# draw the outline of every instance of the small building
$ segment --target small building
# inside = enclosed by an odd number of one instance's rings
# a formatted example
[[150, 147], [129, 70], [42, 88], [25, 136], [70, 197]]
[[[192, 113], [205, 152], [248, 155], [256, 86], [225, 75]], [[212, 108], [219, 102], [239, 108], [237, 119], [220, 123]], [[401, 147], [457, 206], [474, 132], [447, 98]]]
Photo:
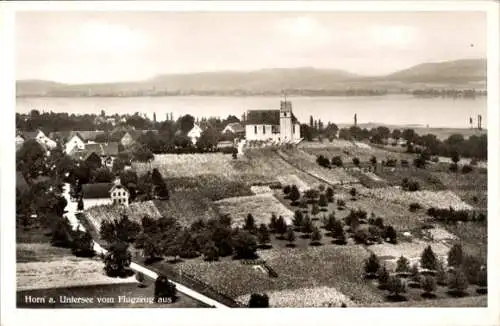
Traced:
[[193, 127], [187, 134], [188, 138], [190, 139], [193, 145], [197, 145], [196, 144], [201, 135], [202, 131], [202, 129], [196, 124], [195, 123]]
[[39, 144], [41, 144], [44, 148], [48, 150], [53, 149], [57, 146], [57, 143], [45, 135], [42, 130], [36, 130], [38, 131], [30, 132], [18, 132], [16, 138], [16, 147], [21, 143], [21, 147], [25, 140], [26, 141], [32, 139], [36, 140]]
[[81, 136], [77, 134], [74, 134], [65, 144], [65, 151], [68, 155], [74, 151], [75, 150], [81, 150], [85, 149], [85, 143]]
[[84, 150], [75, 150], [70, 154], [74, 159], [87, 161], [91, 160], [96, 163], [100, 166], [105, 166], [111, 169], [119, 152], [118, 143], [109, 143], [105, 144], [99, 143], [92, 143], [90, 144], [86, 144]]
[[108, 205], [122, 205], [128, 207], [130, 194], [127, 188], [122, 185], [118, 179], [114, 183], [100, 183], [84, 184], [82, 187], [82, 196], [84, 207], [84, 209], [88, 209], [92, 207]]
[[245, 134], [245, 128], [241, 123], [237, 122], [233, 122], [226, 125], [226, 126], [222, 131], [223, 134], [231, 134], [235, 136], [236, 137], [243, 137]]

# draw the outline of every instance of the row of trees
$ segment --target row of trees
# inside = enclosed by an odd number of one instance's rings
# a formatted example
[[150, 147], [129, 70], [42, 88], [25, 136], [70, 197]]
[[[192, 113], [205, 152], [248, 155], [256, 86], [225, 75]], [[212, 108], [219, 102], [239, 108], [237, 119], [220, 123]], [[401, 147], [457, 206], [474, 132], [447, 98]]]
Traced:
[[[487, 283], [487, 270], [485, 266], [473, 256], [465, 256], [460, 244], [455, 244], [450, 250], [448, 254], [448, 270], [447, 272], [442, 261], [439, 261], [429, 245], [422, 253], [420, 261], [421, 270], [416, 263], [410, 266], [410, 262], [406, 257], [402, 256], [397, 260], [396, 265], [395, 274], [391, 276], [385, 266], [380, 264], [377, 256], [373, 254], [365, 260], [364, 271], [365, 269], [365, 277], [369, 279], [378, 278], [380, 289], [387, 289], [394, 296], [398, 296], [406, 291], [406, 283], [413, 287], [420, 287], [424, 290], [423, 297], [432, 297], [437, 285], [448, 286], [451, 295], [463, 295], [469, 284], [476, 284], [478, 287], [477, 293], [486, 293]], [[409, 282], [404, 282], [403, 279], [409, 279]]]
[[446, 223], [467, 222], [469, 221], [474, 222], [482, 222], [482, 223], [486, 222], [487, 218], [486, 214], [482, 212], [471, 211], [467, 210], [456, 210], [451, 207], [446, 209], [432, 207], [427, 210], [427, 214], [437, 220]]

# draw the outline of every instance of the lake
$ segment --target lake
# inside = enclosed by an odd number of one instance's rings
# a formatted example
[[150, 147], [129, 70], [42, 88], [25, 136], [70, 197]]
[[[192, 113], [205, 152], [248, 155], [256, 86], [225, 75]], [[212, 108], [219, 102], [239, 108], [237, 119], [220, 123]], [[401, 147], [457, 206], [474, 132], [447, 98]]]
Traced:
[[[303, 123], [308, 123], [310, 114], [324, 122], [330, 121], [338, 124], [351, 123], [356, 112], [359, 124], [372, 122], [393, 125], [417, 124], [432, 127], [465, 128], [469, 127], [469, 116], [473, 117], [475, 126], [477, 123], [477, 115], [481, 114], [483, 118], [483, 128], [487, 127], [487, 104], [486, 97], [480, 97], [473, 99], [435, 98], [417, 98], [410, 95], [388, 95], [384, 96], [350, 97], [292, 97], [286, 98], [292, 101], [293, 111], [297, 118]], [[227, 117], [230, 113], [239, 117], [248, 109], [268, 109], [279, 108], [280, 98], [276, 96], [262, 97], [255, 96], [249, 97], [186, 96], [171, 96], [169, 97], [106, 97], [58, 98], [17, 98], [16, 111], [23, 114], [33, 109], [44, 111], [63, 112], [79, 114], [99, 114], [101, 110], [105, 110], [107, 114], [132, 114], [136, 112], [145, 113], [150, 119], [155, 112], [159, 121], [165, 120], [166, 113], [172, 112], [175, 119], [184, 114], [190, 114], [196, 117], [209, 116]]]

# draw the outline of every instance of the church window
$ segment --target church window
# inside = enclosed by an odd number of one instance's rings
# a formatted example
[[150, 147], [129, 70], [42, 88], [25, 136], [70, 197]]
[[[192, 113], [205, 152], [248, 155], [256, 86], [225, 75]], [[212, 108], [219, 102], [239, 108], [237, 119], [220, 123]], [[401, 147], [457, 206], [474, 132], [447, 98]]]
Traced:
[[286, 111], [285, 113], [284, 111], [284, 117], [288, 116], [287, 115]]
[[257, 126], [254, 126], [254, 133], [257, 134]]
[[293, 133], [295, 133], [295, 124], [293, 124]]
[[263, 134], [265, 134], [265, 127], [267, 126], [263, 125]]

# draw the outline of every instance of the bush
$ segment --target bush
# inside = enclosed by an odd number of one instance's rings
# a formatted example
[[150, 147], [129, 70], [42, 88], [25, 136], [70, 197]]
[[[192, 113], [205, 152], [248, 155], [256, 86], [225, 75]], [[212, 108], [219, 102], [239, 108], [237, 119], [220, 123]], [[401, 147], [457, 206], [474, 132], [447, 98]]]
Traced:
[[288, 246], [294, 246], [295, 238], [296, 240], [295, 234], [293, 228], [289, 227], [286, 234], [286, 239], [289, 243]]
[[421, 267], [426, 269], [435, 271], [437, 269], [438, 265], [438, 261], [430, 245], [429, 247], [425, 248], [421, 255], [421, 259], [420, 261]]
[[378, 274], [378, 278], [379, 288], [382, 289], [386, 289], [387, 287], [390, 275], [385, 266], [385, 265], [379, 270]]
[[462, 263], [460, 267], [465, 274], [469, 284], [476, 284], [477, 282], [478, 274], [483, 264], [481, 260], [478, 258], [474, 256], [470, 255], [464, 255], [462, 259]]
[[406, 191], [410, 191], [412, 192], [420, 190], [420, 185], [417, 181], [409, 180], [406, 178], [404, 178], [402, 182], [402, 189]]
[[202, 251], [204, 258], [205, 261], [218, 261], [219, 259], [219, 254], [218, 249], [214, 242], [212, 241], [210, 241], [204, 245]]
[[296, 210], [294, 214], [293, 223], [293, 224], [296, 228], [300, 228], [302, 226], [304, 217], [302, 211], [298, 210]]
[[388, 240], [388, 242], [393, 244], [397, 244], [397, 235], [396, 230], [390, 225], [385, 228], [384, 237], [384, 239]]
[[72, 248], [72, 252], [75, 256], [82, 257], [92, 257], [95, 255], [94, 246], [94, 242], [91, 235], [87, 232], [83, 232], [78, 230], [74, 234], [74, 238]]
[[448, 254], [448, 266], [453, 267], [459, 267], [462, 265], [463, 261], [463, 250], [461, 245], [459, 244], [455, 244], [450, 250]]
[[325, 194], [321, 194], [319, 198], [319, 202], [318, 203], [320, 207], [324, 208], [328, 206], [328, 202], [327, 198]]
[[405, 283], [399, 278], [394, 276], [390, 276], [388, 281], [387, 288], [387, 289], [394, 298], [398, 299], [402, 299], [401, 294], [406, 292], [406, 288]]
[[259, 294], [256, 293], [252, 294], [249, 300], [248, 307], [251, 308], [268, 308], [269, 306], [269, 298], [267, 294]]
[[360, 165], [360, 161], [358, 157], [354, 157], [352, 160], [352, 161], [355, 166], [359, 166]]
[[289, 195], [291, 191], [291, 187], [290, 185], [286, 185], [283, 189], [283, 191], [285, 195]]
[[354, 239], [356, 243], [361, 244], [366, 244], [368, 240], [370, 235], [366, 229], [357, 229], [354, 233]]
[[415, 212], [423, 207], [418, 203], [414, 202], [416, 203], [411, 203], [409, 206], [409, 211], [411, 212]]
[[377, 158], [375, 156], [371, 156], [370, 161], [370, 162], [372, 165], [376, 165], [377, 163]]
[[410, 271], [410, 265], [409, 261], [406, 257], [402, 256], [397, 260], [397, 264], [396, 271], [398, 273], [409, 273]]
[[462, 168], [462, 173], [465, 174], [469, 173], [473, 171], [473, 169], [471, 165], [464, 165]]
[[239, 231], [233, 238], [233, 247], [236, 254], [234, 258], [241, 259], [254, 259], [257, 257], [256, 253], [257, 247], [257, 243], [255, 238], [250, 232], [246, 231]]
[[132, 257], [130, 252], [128, 249], [128, 244], [123, 242], [112, 243], [109, 250], [104, 259], [105, 265], [105, 271], [107, 276], [114, 277], [126, 277], [131, 273], [133, 274], [129, 268], [131, 261]]
[[451, 294], [455, 296], [460, 296], [464, 295], [468, 287], [468, 281], [466, 276], [462, 270], [461, 269], [457, 269], [450, 273], [448, 280], [448, 287], [450, 291], [450, 295]]
[[329, 186], [326, 190], [326, 195], [328, 202], [333, 202], [334, 200], [334, 192], [332, 188], [330, 187]]
[[296, 203], [300, 198], [300, 192], [297, 187], [298, 186], [293, 185], [291, 188], [290, 194], [289, 195], [289, 199], [292, 200], [293, 203]]
[[433, 295], [433, 293], [436, 289], [437, 288], [436, 281], [434, 278], [434, 277], [428, 275], [423, 278], [421, 286], [424, 292], [423, 295], [426, 297], [432, 297]]
[[479, 293], [483, 293], [483, 294], [487, 292], [487, 269], [485, 268], [481, 268], [477, 276], [477, 284], [479, 288]]
[[334, 166], [338, 167], [342, 167], [343, 165], [343, 164], [342, 160], [340, 156], [334, 156], [331, 161], [331, 164]]
[[437, 265], [436, 274], [436, 281], [438, 285], [445, 286], [447, 285], [447, 274], [444, 267], [444, 263], [443, 261], [439, 261]]
[[320, 230], [316, 227], [314, 227], [311, 236], [311, 245], [312, 245], [316, 246], [321, 244], [322, 235], [321, 234]]
[[364, 267], [365, 277], [368, 278], [375, 278], [380, 268], [380, 265], [378, 257], [374, 254], [372, 253], [365, 261]]
[[166, 276], [159, 275], [155, 281], [154, 298], [154, 302], [157, 303], [175, 302], [177, 299], [177, 292], [176, 285], [169, 281]]
[[329, 160], [322, 155], [319, 155], [316, 160], [317, 164], [323, 167], [328, 168], [330, 167], [330, 163]]
[[249, 213], [246, 218], [245, 221], [245, 225], [244, 223], [243, 229], [248, 231], [251, 233], [255, 233], [256, 229], [255, 220], [252, 214]]
[[458, 164], [454, 163], [452, 163], [451, 165], [450, 163], [449, 170], [453, 172], [457, 172], [458, 170]]
[[356, 188], [352, 187], [349, 192], [351, 196], [351, 197], [355, 198], [357, 193], [357, 192]]

